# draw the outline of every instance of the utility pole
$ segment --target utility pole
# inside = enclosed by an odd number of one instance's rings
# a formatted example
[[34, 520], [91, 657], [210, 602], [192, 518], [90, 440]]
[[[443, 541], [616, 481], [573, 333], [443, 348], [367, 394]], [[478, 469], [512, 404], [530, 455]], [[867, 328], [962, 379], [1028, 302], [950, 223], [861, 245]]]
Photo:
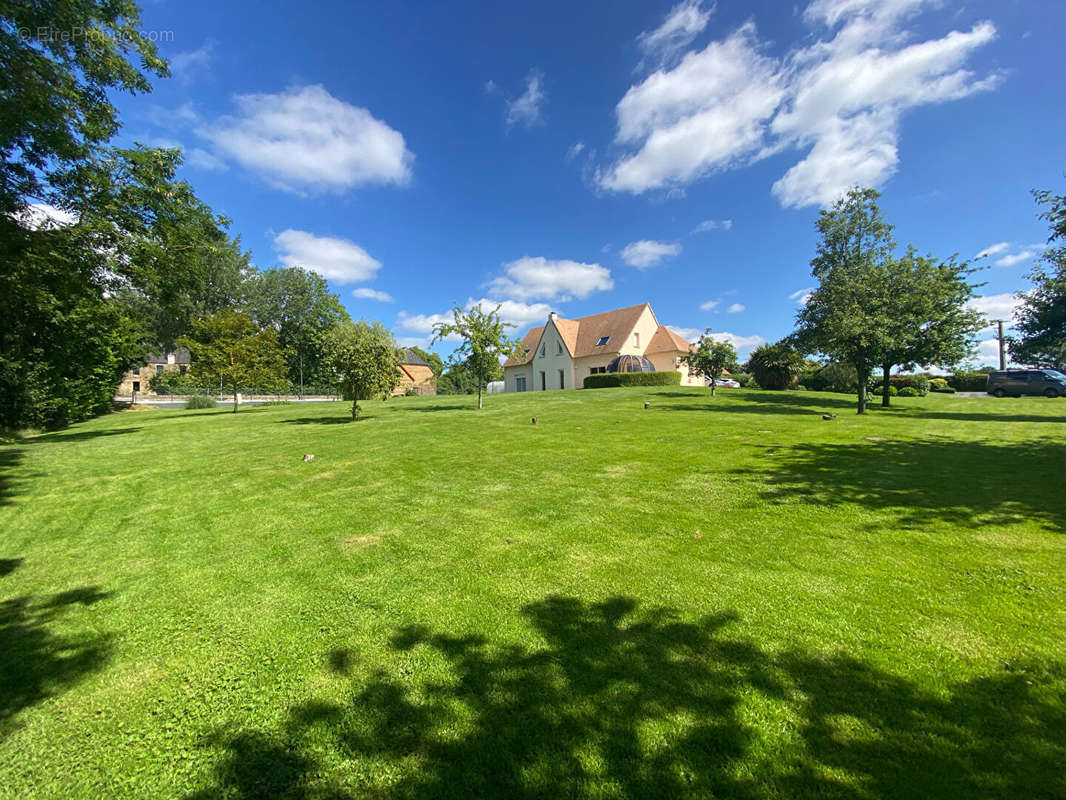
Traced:
[[1004, 320], [991, 320], [997, 324], [998, 328], [999, 363], [999, 369], [1002, 371], [1006, 369], [1005, 345], [1004, 336]]

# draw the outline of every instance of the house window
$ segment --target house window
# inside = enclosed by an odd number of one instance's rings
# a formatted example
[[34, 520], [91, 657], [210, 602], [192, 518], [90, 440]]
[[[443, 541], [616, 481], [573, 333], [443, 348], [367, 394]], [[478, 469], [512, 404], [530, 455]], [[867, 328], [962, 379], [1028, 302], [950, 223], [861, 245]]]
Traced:
[[158, 375], [164, 371], [164, 365], [160, 364], [159, 363], [156, 367], [156, 371]]
[[557, 355], [562, 355], [563, 350], [561, 342], [557, 342]]
[[604, 336], [599, 338], [596, 346], [603, 346], [607, 344], [611, 336]]
[[526, 392], [526, 376], [522, 375], [523, 376], [516, 376], [515, 381], [515, 388], [516, 392]]
[[546, 353], [546, 344], [542, 342], [541, 350], [541, 354], [540, 352], [541, 357], [545, 357]]
[[180, 365], [179, 367], [179, 371], [181, 375], [185, 375], [187, 373], [187, 369], [188, 369], [187, 365]]
[[132, 385], [132, 389], [135, 393], [136, 392], [140, 391], [140, 382], [138, 381], [134, 381]]
[[634, 332], [633, 337], [633, 346], [639, 348], [640, 344], [639, 339], [639, 334], [638, 332]]
[[140, 367], [136, 367], [132, 370], [132, 374], [135, 376], [139, 376], [140, 374]]
[[564, 389], [565, 387], [564, 371], [559, 369], [558, 373], [559, 381], [559, 389]]
[[539, 372], [540, 384], [540, 388], [542, 391], [546, 390], [546, 374], [543, 370]]
[[594, 367], [590, 369], [590, 374], [597, 374], [606, 373], [606, 366], [601, 366], [599, 367]]

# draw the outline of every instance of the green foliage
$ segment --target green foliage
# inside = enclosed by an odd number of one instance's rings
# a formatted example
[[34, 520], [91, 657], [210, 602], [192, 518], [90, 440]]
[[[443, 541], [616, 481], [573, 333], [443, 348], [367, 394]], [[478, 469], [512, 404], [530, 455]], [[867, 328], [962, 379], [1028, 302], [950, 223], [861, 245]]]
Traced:
[[752, 351], [748, 361], [748, 368], [758, 385], [763, 389], [780, 390], [791, 388], [797, 381], [803, 366], [803, 356], [787, 342], [777, 342], [779, 343], [762, 345]]
[[947, 380], [941, 377], [937, 377], [929, 380], [930, 386], [930, 391], [937, 391], [948, 387], [948, 384]]
[[596, 373], [586, 376], [583, 383], [583, 388], [604, 388], [634, 386], [679, 386], [681, 381], [681, 373], [677, 371], [657, 372]]
[[333, 326], [326, 334], [326, 367], [339, 378], [344, 399], [352, 401], [351, 417], [354, 422], [358, 417], [360, 400], [379, 398], [385, 400], [400, 381], [401, 354], [392, 335], [380, 322], [360, 322], [345, 321]]
[[326, 280], [317, 273], [297, 267], [271, 269], [256, 273], [248, 282], [245, 292], [250, 315], [262, 327], [270, 327], [277, 331], [280, 345], [285, 351], [289, 380], [297, 387], [330, 381], [330, 373], [326, 366], [326, 351], [327, 335], [333, 326], [350, 319], [336, 294], [330, 292]]
[[811, 390], [855, 394], [858, 387], [858, 378], [856, 369], [852, 365], [839, 363], [831, 363], [806, 373], [802, 377], [803, 383]]
[[207, 395], [192, 395], [186, 401], [184, 407], [189, 410], [198, 409], [207, 409], [217, 407], [217, 403], [214, 397]]
[[922, 396], [919, 390], [912, 386], [906, 386], [898, 390], [898, 395], [902, 397], [917, 397]]
[[698, 341], [695, 348], [681, 356], [682, 363], [688, 366], [690, 375], [700, 376], [711, 379], [711, 394], [715, 396], [717, 380], [722, 376], [724, 371], [737, 369], [737, 353], [731, 342], [715, 340], [711, 335], [711, 329], [708, 328]]
[[913, 388], [917, 391], [919, 396], [926, 396], [930, 390], [931, 382], [928, 376], [921, 374], [911, 374], [909, 375], [890, 375], [890, 384], [898, 390], [905, 388]]
[[[474, 394], [477, 390], [477, 380], [463, 363], [454, 363], [448, 365], [437, 380], [437, 394], [450, 395], [465, 395]], [[489, 380], [496, 380], [495, 374]]]
[[[876, 385], [872, 390], [872, 394], [877, 396], [881, 396], [884, 391], [884, 387], [881, 385]], [[899, 392], [896, 387], [889, 385], [889, 392], [890, 396], [896, 396]]]
[[934, 387], [930, 390], [935, 393], [943, 393], [950, 394], [958, 392], [954, 387], [947, 385], [940, 387]]
[[277, 334], [273, 329], [259, 329], [249, 315], [227, 310], [194, 322], [190, 335], [181, 339], [181, 344], [190, 350], [192, 357], [191, 374], [205, 385], [220, 384], [229, 388], [234, 398], [233, 413], [238, 411], [238, 394], [242, 386], [254, 386], [262, 390], [285, 387], [286, 383], [286, 367], [283, 354], [278, 343]]
[[217, 380], [213, 385], [205, 385], [203, 376], [196, 376], [191, 373], [182, 374], [174, 371], [165, 371], [152, 375], [148, 382], [149, 388], [157, 394], [180, 395], [213, 394], [219, 391], [219, 386]]
[[506, 336], [506, 329], [516, 327], [510, 323], [503, 322], [499, 314], [500, 304], [487, 313], [479, 303], [465, 310], [458, 305], [452, 309], [453, 321], [446, 323], [442, 322], [434, 325], [434, 343], [450, 336], [459, 336], [463, 342], [453, 355], [453, 363], [462, 363], [476, 381], [479, 411], [483, 405], [483, 392], [485, 385], [501, 372], [500, 361], [517, 353], [520, 343]]
[[1051, 224], [1051, 245], [1044, 253], [1040, 262], [1027, 276], [1032, 284], [1030, 289], [1018, 295], [1021, 302], [1016, 313], [1017, 322], [1014, 326], [1019, 336], [1008, 343], [1013, 360], [1020, 363], [1066, 371], [1066, 196], [1057, 196], [1045, 191], [1035, 193], [1037, 201], [1048, 207], [1040, 216]]
[[987, 382], [988, 372], [984, 371], [958, 371], [948, 377], [947, 380], [949, 386], [957, 391], [972, 392], [984, 392], [987, 387]]

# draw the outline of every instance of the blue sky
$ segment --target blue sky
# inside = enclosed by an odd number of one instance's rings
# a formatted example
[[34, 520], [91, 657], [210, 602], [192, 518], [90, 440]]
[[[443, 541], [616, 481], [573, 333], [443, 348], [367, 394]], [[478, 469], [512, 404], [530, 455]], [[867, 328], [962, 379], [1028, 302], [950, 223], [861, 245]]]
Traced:
[[927, 0], [820, 0], [792, 5], [780, 2], [384, 3], [229, 3], [168, 0], [145, 5], [142, 27], [158, 34], [174, 73], [149, 95], [118, 99], [126, 140], [185, 148], [184, 176], [213, 208], [227, 215], [259, 267], [296, 263], [324, 273], [353, 316], [385, 321], [403, 343], [426, 343], [431, 323], [455, 303], [497, 300], [521, 333], [554, 310], [570, 318], [649, 300], [660, 320], [691, 336], [706, 326], [731, 337], [742, 349], [787, 335], [809, 277], [817, 209], [853, 182], [877, 186], [898, 240], [939, 256], [986, 254], [982, 308], [1003, 316], [1047, 234], [1029, 193], [1034, 188], [1064, 189], [1066, 120], [1061, 61], [1066, 2], [1046, 0], [950, 3]]

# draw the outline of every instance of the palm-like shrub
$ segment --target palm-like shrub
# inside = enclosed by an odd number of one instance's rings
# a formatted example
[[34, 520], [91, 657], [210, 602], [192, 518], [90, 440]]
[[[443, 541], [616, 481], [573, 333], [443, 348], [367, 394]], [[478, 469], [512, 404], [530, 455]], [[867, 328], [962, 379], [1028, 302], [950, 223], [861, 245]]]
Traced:
[[780, 343], [763, 345], [752, 351], [748, 364], [748, 368], [758, 385], [764, 389], [783, 390], [792, 387], [796, 382], [804, 366], [802, 355], [788, 344]]

